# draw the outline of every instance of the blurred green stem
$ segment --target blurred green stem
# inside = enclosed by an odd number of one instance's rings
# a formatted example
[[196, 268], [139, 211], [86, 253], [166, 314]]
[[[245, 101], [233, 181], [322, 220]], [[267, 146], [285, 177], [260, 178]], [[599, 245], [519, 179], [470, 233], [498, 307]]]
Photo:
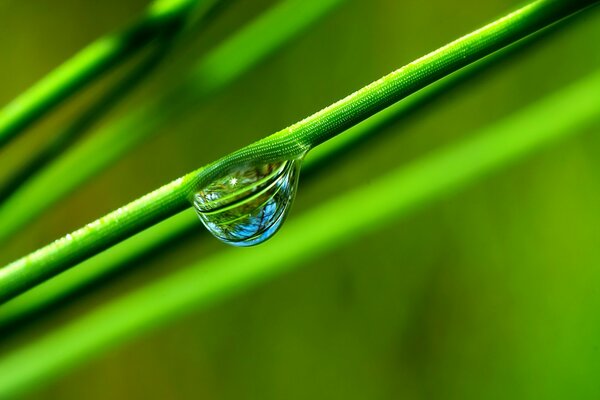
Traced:
[[261, 163], [295, 157], [322, 143], [381, 110], [437, 80], [522, 38], [596, 2], [595, 0], [578, 1], [537, 0], [387, 75], [328, 107], [283, 130], [228, 155], [206, 166], [188, 174], [48, 245], [0, 269], [0, 301], [6, 301], [72, 266], [154, 224], [189, 207], [188, 199], [195, 190], [234, 167], [248, 163]]
[[161, 61], [166, 51], [170, 47], [171, 41], [162, 41], [157, 48], [123, 77], [118, 80], [111, 88], [104, 93], [66, 128], [58, 133], [47, 145], [34, 155], [0, 187], [0, 204], [13, 194], [33, 176], [48, 165], [67, 149], [104, 115], [110, 111], [127, 93], [135, 88]]
[[140, 19], [122, 31], [102, 38], [92, 43], [0, 110], [0, 147], [37, 120], [49, 112], [61, 102], [117, 64], [122, 62], [153, 40], [162, 36], [174, 34], [185, 22], [195, 8], [202, 4], [209, 3], [214, 0], [155, 0]]
[[[600, 118], [600, 103], [596, 101], [600, 88], [600, 74], [596, 73], [495, 124], [461, 143], [440, 150], [405, 167], [397, 169], [373, 182], [318, 206], [297, 218], [289, 221], [278, 237], [263, 245], [243, 251], [229, 249], [106, 304], [42, 337], [0, 358], [0, 397], [14, 396], [109, 348], [148, 330], [164, 324], [179, 316], [211, 305], [287, 272], [331, 249], [379, 228], [415, 210], [525, 157], [545, 146], [584, 131], [585, 127]], [[328, 229], [314, 229], [315, 221]], [[361, 213], [354, 212], [360, 203]]]

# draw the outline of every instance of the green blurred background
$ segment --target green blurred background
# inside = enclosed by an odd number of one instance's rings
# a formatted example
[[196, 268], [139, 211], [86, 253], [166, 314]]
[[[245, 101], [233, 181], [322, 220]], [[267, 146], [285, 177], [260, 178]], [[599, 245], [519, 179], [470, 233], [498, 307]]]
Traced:
[[[285, 276], [210, 309], [189, 316], [110, 351], [49, 384], [36, 388], [28, 398], [82, 399], [181, 398], [239, 399], [520, 398], [600, 398], [600, 151], [599, 122], [582, 135], [552, 147], [461, 192], [425, 208], [374, 233], [368, 233]], [[192, 113], [186, 114], [56, 206], [1, 248], [0, 264], [4, 264], [132, 200], [174, 178], [243, 145], [289, 125], [375, 79], [518, 6], [519, 1], [435, 1], [351, 0], [232, 86]], [[600, 15], [596, 9], [520, 55], [455, 90], [331, 166], [309, 182], [302, 182], [291, 217], [356, 185], [367, 185], [381, 174], [467, 136], [600, 67]], [[0, 104], [5, 104], [89, 42], [135, 18], [148, 3], [143, 0], [89, 2], [66, 0], [21, 2], [0, 0]], [[96, 289], [27, 326], [0, 343], [0, 351], [7, 351], [133, 288], [222, 249], [224, 245], [203, 234], [200, 222], [197, 234], [156, 255], [115, 282]], [[191, 62], [275, 2], [266, 0], [231, 1], [205, 29], [183, 42], [155, 74], [106, 119], [118, 117], [174, 80]], [[0, 181], [80, 110], [102, 85], [102, 80], [2, 151]], [[328, 229], [315, 220], [314, 229]]]

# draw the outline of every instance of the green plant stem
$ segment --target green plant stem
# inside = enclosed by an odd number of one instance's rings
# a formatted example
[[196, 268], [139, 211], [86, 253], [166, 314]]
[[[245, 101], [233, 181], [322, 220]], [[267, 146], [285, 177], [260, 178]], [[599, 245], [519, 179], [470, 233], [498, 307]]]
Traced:
[[[548, 145], [583, 132], [583, 128], [600, 119], [600, 103], [596, 101], [600, 86], [600, 74], [597, 73], [501, 121], [460, 143], [438, 151], [375, 181], [318, 206], [288, 223], [279, 236], [264, 245], [244, 251], [229, 249], [149, 285], [118, 298], [38, 339], [0, 358], [0, 397], [9, 397], [20, 393], [41, 381], [55, 376], [92, 356], [150, 329], [167, 323], [177, 317], [208, 306], [283, 274], [338, 246], [384, 226], [413, 211], [515, 162]], [[327, 229], [313, 229], [316, 221]], [[354, 212], [360, 203], [361, 213]]]
[[34, 176], [17, 190], [0, 207], [0, 242], [5, 241], [25, 225], [76, 188], [113, 163], [127, 152], [169, 123], [173, 117], [189, 110], [194, 110], [210, 95], [225, 88], [318, 20], [346, 0], [285, 0], [250, 23], [200, 60], [184, 82], [161, 96], [144, 103], [128, 115], [100, 129], [87, 139]]
[[205, 167], [186, 175], [62, 238], [0, 269], [0, 301], [5, 301], [130, 236], [188, 207], [188, 199], [197, 188], [235, 167], [249, 163], [260, 163], [296, 157], [383, 109], [404, 97], [453, 72], [505, 46], [596, 2], [591, 0], [573, 1], [537, 0], [399, 69], [290, 127], [235, 152]]
[[[130, 267], [137, 264], [150, 253], [154, 254], [176, 242], [180, 238], [188, 236], [198, 231], [198, 218], [192, 210], [188, 209], [144, 231], [85, 261], [77, 268], [70, 269], [7, 302], [0, 307], [0, 331], [8, 329], [36, 314], [43, 312], [47, 313], [51, 307], [88, 289]], [[529, 49], [532, 43], [537, 43], [541, 36], [547, 37], [549, 32], [556, 32], [556, 27], [552, 27], [493, 54], [447, 77], [410, 96], [406, 99], [378, 113], [331, 140], [316, 148], [308, 154], [302, 165], [302, 180], [304, 184], [321, 171], [323, 166], [332, 162], [334, 158], [349, 154], [350, 150], [358, 147], [367, 140], [375, 137], [400, 120], [407, 118], [415, 119], [424, 108], [431, 105], [467, 80], [472, 80], [493, 67], [497, 68], [517, 54], [522, 54], [524, 49]]]
[[163, 35], [169, 35], [176, 32], [178, 28], [184, 24], [188, 16], [198, 5], [211, 0], [158, 0], [153, 3], [142, 17], [133, 24], [122, 31], [102, 38], [89, 45], [0, 110], [0, 147], [37, 120], [49, 112], [61, 102], [117, 64], [132, 56], [138, 50], [153, 40]]

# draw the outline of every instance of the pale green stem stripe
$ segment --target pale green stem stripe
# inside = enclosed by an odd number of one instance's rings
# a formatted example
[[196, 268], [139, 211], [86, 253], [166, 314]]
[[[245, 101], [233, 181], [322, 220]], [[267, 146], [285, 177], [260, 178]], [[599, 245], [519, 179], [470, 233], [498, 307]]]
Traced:
[[116, 64], [121, 62], [130, 57], [138, 50], [151, 41], [162, 35], [171, 31], [175, 32], [179, 25], [185, 24], [186, 17], [191, 13], [196, 6], [210, 0], [156, 0], [149, 8], [141, 18], [133, 24], [120, 32], [101, 38], [89, 45], [16, 98], [0, 111], [0, 147], [74, 93], [93, 80], [100, 76]]
[[50, 207], [113, 163], [119, 158], [170, 122], [174, 115], [194, 109], [211, 94], [226, 87], [298, 35], [345, 0], [286, 0], [269, 10], [236, 33], [231, 38], [201, 59], [184, 82], [173, 90], [151, 101], [146, 102], [124, 117], [102, 128], [22, 185], [13, 195], [0, 205], [0, 242], [5, 241]]
[[296, 156], [329, 139], [406, 96], [451, 73], [501, 48], [598, 1], [595, 0], [577, 1], [537, 0], [417, 60], [286, 129], [239, 150], [207, 166], [178, 179], [149, 194], [34, 252], [0, 269], [0, 301], [5, 301], [132, 235], [188, 207], [188, 198], [197, 188], [235, 167], [247, 163], [266, 162]]
[[[407, 166], [396, 170], [378, 180], [329, 201], [288, 222], [279, 235], [263, 245], [245, 250], [229, 249], [106, 304], [42, 337], [0, 358], [0, 397], [10, 397], [21, 393], [42, 381], [55, 377], [87, 359], [148, 330], [167, 323], [177, 317], [203, 308], [289, 271], [334, 248], [380, 228], [415, 210], [525, 157], [542, 147], [582, 132], [585, 127], [600, 120], [600, 103], [596, 100], [600, 89], [600, 72], [589, 77], [517, 113], [460, 143], [438, 151]], [[355, 212], [358, 203], [362, 212]]]

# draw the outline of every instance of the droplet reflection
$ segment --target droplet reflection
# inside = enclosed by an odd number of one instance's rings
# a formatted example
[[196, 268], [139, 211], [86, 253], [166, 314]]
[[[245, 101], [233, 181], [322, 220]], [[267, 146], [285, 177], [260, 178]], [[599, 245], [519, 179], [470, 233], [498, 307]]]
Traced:
[[228, 174], [217, 179], [196, 193], [193, 200], [195, 209], [203, 224], [215, 237], [224, 242], [236, 246], [251, 246], [264, 242], [275, 234], [285, 219], [295, 196], [301, 160], [287, 160], [284, 161], [255, 166], [249, 166], [235, 170]]

